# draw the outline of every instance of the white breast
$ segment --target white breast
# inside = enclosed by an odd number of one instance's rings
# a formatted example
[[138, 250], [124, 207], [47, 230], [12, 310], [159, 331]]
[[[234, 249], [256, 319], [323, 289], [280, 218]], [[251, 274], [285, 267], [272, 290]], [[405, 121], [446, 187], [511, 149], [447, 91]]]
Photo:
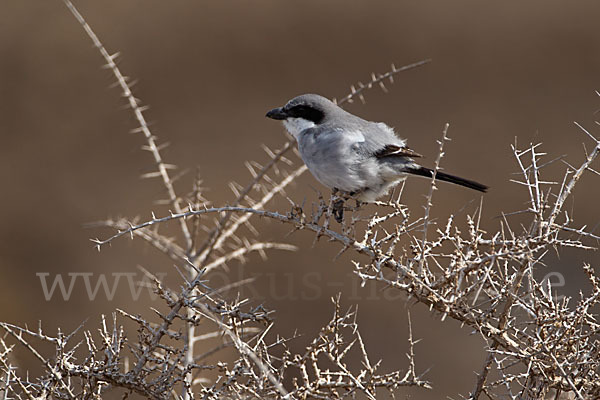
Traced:
[[315, 127], [315, 123], [309, 120], [302, 118], [287, 118], [283, 123], [288, 132], [295, 137], [296, 141], [301, 132], [307, 129]]

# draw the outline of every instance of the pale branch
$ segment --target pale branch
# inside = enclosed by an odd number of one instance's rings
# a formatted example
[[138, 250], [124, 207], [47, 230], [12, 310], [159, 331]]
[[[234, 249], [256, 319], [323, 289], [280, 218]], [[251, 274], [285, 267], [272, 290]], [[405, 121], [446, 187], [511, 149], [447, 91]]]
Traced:
[[[179, 263], [186, 260], [188, 256], [183, 248], [181, 248], [175, 240], [160, 234], [155, 230], [145, 229], [141, 229], [134, 232], [135, 235], [143, 239], [160, 252], [166, 255], [174, 261]], [[122, 231], [130, 228], [131, 223], [125, 219], [120, 219], [118, 220], [108, 220], [87, 224], [86, 227], [106, 227], [114, 229], [117, 231]]]
[[575, 172], [567, 184], [562, 187], [557, 199], [554, 204], [554, 206], [550, 216], [546, 224], [546, 233], [548, 233], [551, 229], [566, 200], [571, 193], [577, 183], [584, 172], [589, 169], [594, 160], [597, 158], [600, 153], [600, 141], [593, 136], [579, 124], [575, 123], [580, 129], [595, 141], [595, 146], [592, 152], [587, 156], [585, 161], [581, 165]]
[[288, 394], [281, 382], [271, 371], [271, 370], [247, 343], [242, 340], [237, 333], [234, 332], [216, 316], [203, 304], [199, 304], [200, 309], [202, 314], [207, 317], [220, 327], [225, 334], [230, 338], [241, 355], [245, 356], [251, 359], [252, 361], [269, 380], [284, 399]]
[[441, 160], [444, 155], [444, 151], [443, 151], [445, 142], [451, 140], [446, 136], [450, 125], [446, 122], [442, 134], [442, 139], [438, 141], [439, 147], [438, 154], [435, 161], [431, 181], [429, 193], [426, 197], [426, 202], [424, 206], [425, 211], [423, 219], [423, 235], [421, 245], [422, 250], [419, 261], [418, 272], [419, 276], [422, 276], [423, 268], [426, 258], [426, 248], [425, 244], [427, 241], [427, 233], [430, 216], [430, 210], [432, 205], [432, 200], [434, 191], [437, 190], [436, 181], [437, 174], [440, 168], [440, 164]]
[[357, 86], [359, 87], [351, 86], [351, 92], [338, 101], [334, 100], [339, 106], [347, 102], [352, 102], [354, 97], [358, 96], [363, 103], [364, 99], [362, 92], [375, 86], [379, 86], [382, 90], [387, 91], [387, 90], [384, 84], [385, 80], [389, 80], [392, 84], [394, 75], [426, 64], [432, 61], [429, 59], [420, 61], [397, 68], [393, 63], [391, 66], [391, 70], [383, 74], [378, 74], [372, 73], [371, 80], [365, 84], [358, 82]]
[[[157, 176], [160, 176], [165, 187], [174, 210], [178, 213], [182, 211], [180, 200], [175, 191], [172, 180], [168, 172], [169, 165], [164, 163], [155, 139], [143, 114], [145, 108], [140, 105], [139, 99], [135, 97], [127, 80], [115, 62], [118, 53], [111, 55], [106, 49], [98, 37], [84, 18], [75, 7], [70, 0], [63, 0], [68, 8], [82, 27], [104, 59], [106, 63], [106, 67], [111, 70], [116, 79], [122, 91], [122, 95], [126, 98], [139, 124], [137, 131], [142, 132], [148, 145], [143, 148], [148, 150], [153, 156], [156, 165], [158, 169]], [[181, 229], [186, 241], [187, 245], [190, 246], [192, 241], [188, 226], [184, 220], [180, 220]]]
[[[197, 260], [198, 264], [203, 264], [208, 258], [211, 253], [214, 249], [220, 249], [226, 240], [234, 234], [240, 226], [248, 221], [252, 213], [247, 213], [234, 222], [229, 227], [221, 229], [214, 242], [207, 247], [202, 253], [190, 256], [190, 260], [195, 261]], [[303, 165], [294, 171], [288, 176], [266, 193], [262, 199], [251, 208], [260, 211], [276, 194], [280, 192], [288, 185], [308, 169]]]
[[296, 246], [284, 243], [277, 243], [267, 242], [265, 243], [257, 243], [247, 244], [208, 263], [204, 268], [208, 272], [234, 259], [241, 259], [247, 254], [253, 252], [261, 252], [268, 249], [273, 249], [291, 251], [295, 251], [299, 249]]
[[[274, 168], [289, 150], [293, 148], [293, 141], [286, 142], [282, 148], [274, 153], [269, 154], [271, 159], [266, 165], [262, 167], [260, 171], [256, 172], [252, 180], [238, 195], [231, 206], [239, 206], [266, 175], [270, 169]], [[232, 214], [226, 212], [219, 220], [216, 225], [212, 230], [205, 241], [196, 252], [196, 254], [205, 254], [200, 258], [206, 259], [214, 247], [217, 240], [223, 240], [224, 229], [228, 222]], [[294, 175], [299, 176], [304, 170], [298, 172], [299, 168]], [[199, 256], [197, 255], [192, 255], [191, 258], [193, 260]], [[280, 186], [279, 189], [280, 190], [285, 186]], [[234, 228], [231, 232], [235, 232]]]

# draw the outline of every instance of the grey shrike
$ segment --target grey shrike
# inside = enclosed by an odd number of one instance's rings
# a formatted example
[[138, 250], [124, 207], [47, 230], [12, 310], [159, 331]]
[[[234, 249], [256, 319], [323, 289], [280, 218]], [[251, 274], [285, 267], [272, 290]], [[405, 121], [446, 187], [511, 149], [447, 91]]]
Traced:
[[[351, 114], [324, 97], [314, 94], [305, 94], [294, 98], [282, 107], [276, 108], [267, 113], [266, 117], [282, 121], [286, 129], [296, 139], [301, 157], [308, 168], [318, 181], [335, 191], [339, 190], [347, 193], [362, 202], [372, 202], [386, 193], [410, 174], [429, 178], [433, 177], [433, 171], [416, 163], [414, 159], [422, 156], [407, 147], [405, 140], [397, 137], [392, 128], [383, 123], [370, 122]], [[488, 187], [476, 182], [438, 171], [436, 177], [439, 181], [444, 181], [467, 187], [485, 193]]]

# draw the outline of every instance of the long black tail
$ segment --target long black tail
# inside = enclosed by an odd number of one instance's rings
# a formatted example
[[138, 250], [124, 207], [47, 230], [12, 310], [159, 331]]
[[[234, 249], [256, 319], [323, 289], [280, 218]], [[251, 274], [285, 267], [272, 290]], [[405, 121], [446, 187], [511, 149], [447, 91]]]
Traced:
[[[436, 179], [452, 183], [476, 190], [482, 192], [487, 192], [488, 187], [484, 185], [477, 182], [459, 177], [442, 172], [438, 171], [436, 175]], [[433, 170], [420, 166], [416, 166], [412, 168], [404, 170], [408, 173], [420, 176], [431, 178], [433, 177]]]

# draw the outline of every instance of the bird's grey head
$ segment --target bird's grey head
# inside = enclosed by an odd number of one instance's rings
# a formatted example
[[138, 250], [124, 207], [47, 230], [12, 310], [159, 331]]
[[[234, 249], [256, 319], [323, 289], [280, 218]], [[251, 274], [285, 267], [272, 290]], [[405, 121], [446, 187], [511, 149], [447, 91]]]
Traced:
[[309, 128], [311, 128], [323, 123], [341, 110], [338, 106], [326, 98], [316, 94], [304, 94], [292, 99], [283, 106], [270, 110], [265, 116], [277, 120], [282, 120], [287, 130], [297, 139], [301, 132]]

